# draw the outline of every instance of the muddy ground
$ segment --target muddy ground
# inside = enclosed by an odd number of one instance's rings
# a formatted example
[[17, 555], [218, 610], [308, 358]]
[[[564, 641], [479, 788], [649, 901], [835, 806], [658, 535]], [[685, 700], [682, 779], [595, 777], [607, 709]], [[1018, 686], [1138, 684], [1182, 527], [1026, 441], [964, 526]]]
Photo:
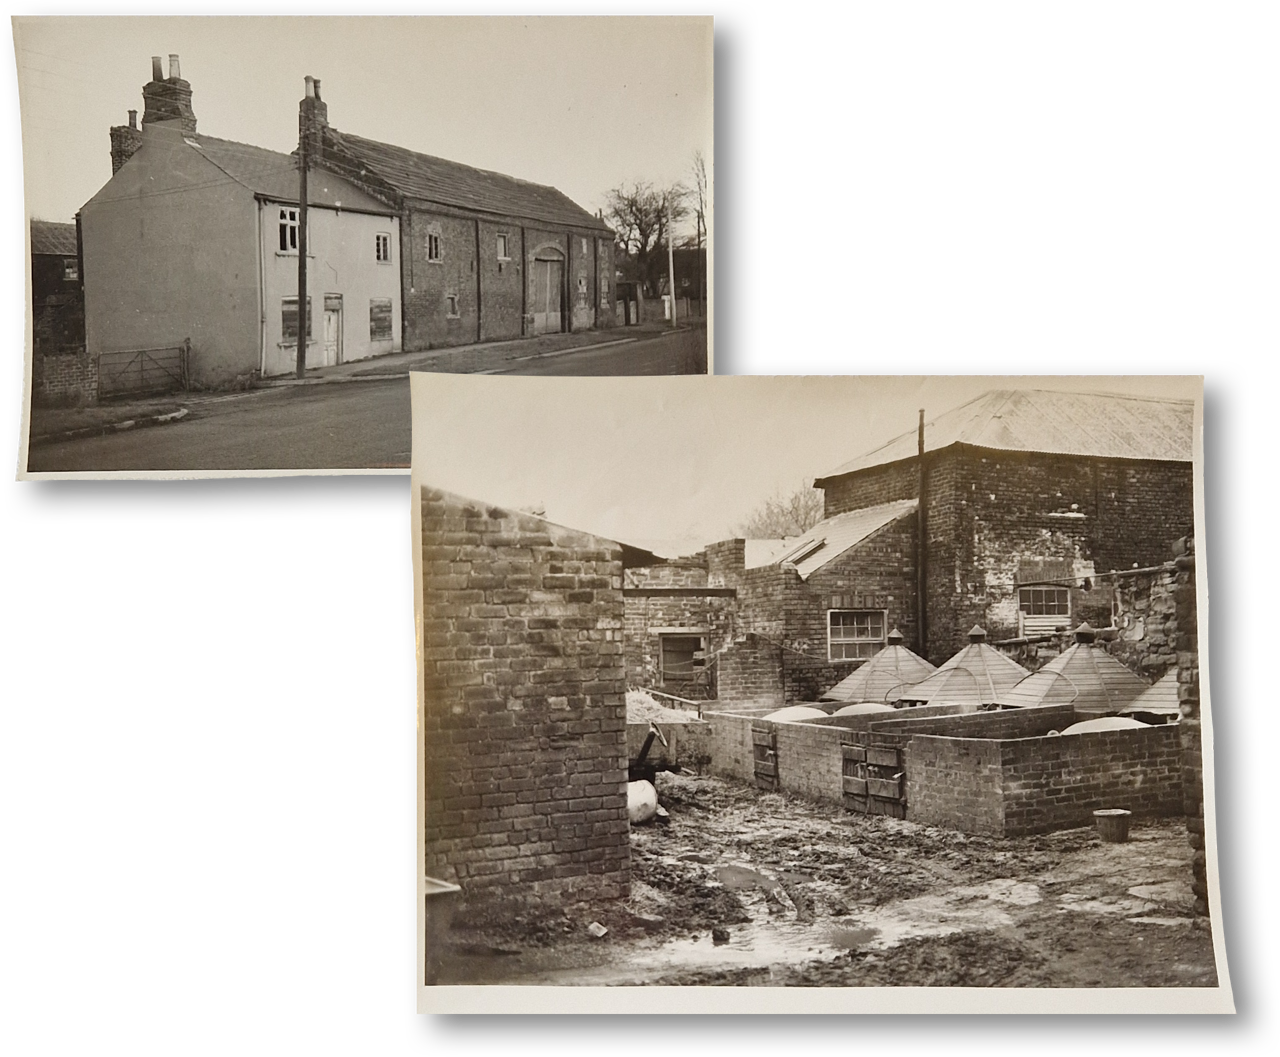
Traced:
[[[659, 774], [657, 784], [669, 821], [632, 829], [632, 895], [626, 903], [602, 903], [520, 916], [496, 916], [465, 906], [457, 915], [438, 982], [606, 985], [961, 986], [1085, 987], [1212, 986], [1217, 980], [1208, 925], [1191, 914], [1190, 851], [1182, 818], [1135, 823], [1125, 844], [1103, 843], [1090, 828], [1008, 840], [966, 835], [889, 818], [861, 816], [706, 776]], [[595, 922], [609, 930], [599, 939], [588, 928]]]

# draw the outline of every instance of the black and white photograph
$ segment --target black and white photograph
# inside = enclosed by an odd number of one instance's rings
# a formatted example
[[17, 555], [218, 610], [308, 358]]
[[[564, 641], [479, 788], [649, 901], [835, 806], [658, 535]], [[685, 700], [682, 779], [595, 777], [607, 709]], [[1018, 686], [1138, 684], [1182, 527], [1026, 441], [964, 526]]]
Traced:
[[709, 17], [225, 18], [20, 18], [14, 20], [29, 221], [32, 320], [24, 467], [27, 474], [147, 475], [407, 471], [410, 452], [409, 374], [416, 371], [590, 375], [707, 373], [710, 357], [712, 193], [712, 21]]
[[[756, 1003], [708, 988], [822, 989], [827, 1011], [869, 1009], [890, 988], [979, 989], [983, 1009], [1100, 1008], [1080, 991], [1130, 989], [1122, 1009], [1232, 1009], [1217, 918], [1208, 698], [1198, 636], [1200, 378], [771, 378], [552, 380], [424, 376], [414, 381], [422, 752], [423, 1007], [444, 1012], [499, 999], [480, 986], [679, 987], [690, 1003]], [[497, 443], [475, 447], [464, 425], [484, 413]], [[614, 991], [607, 1008], [644, 1008]]]

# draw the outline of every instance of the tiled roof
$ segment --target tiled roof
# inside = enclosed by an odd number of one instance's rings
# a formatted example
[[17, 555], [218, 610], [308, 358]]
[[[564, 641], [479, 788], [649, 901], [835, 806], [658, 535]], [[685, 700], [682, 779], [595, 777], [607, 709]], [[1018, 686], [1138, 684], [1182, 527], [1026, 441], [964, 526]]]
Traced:
[[[1192, 460], [1194, 404], [1190, 401], [1036, 390], [993, 390], [943, 414], [925, 426], [925, 451], [936, 451], [958, 443], [1003, 450], [1151, 460], [1188, 461]], [[918, 449], [917, 431], [913, 429], [825, 475], [826, 479], [916, 456]]]
[[984, 642], [972, 642], [939, 667], [937, 671], [905, 691], [900, 699], [916, 703], [930, 704], [951, 703], [956, 704], [989, 705], [1029, 674], [1026, 669]]
[[925, 679], [936, 670], [932, 664], [902, 645], [889, 645], [875, 654], [870, 660], [822, 695], [821, 700], [849, 702], [881, 702], [898, 697], [898, 692]]
[[1098, 714], [1113, 713], [1132, 702], [1151, 686], [1099, 646], [1088, 643], [1077, 643], [998, 698], [997, 703], [1003, 707], [1025, 707], [1053, 704], [1071, 704], [1077, 712]]
[[75, 224], [71, 223], [52, 222], [32, 219], [31, 223], [31, 253], [36, 254], [43, 254], [63, 256], [74, 256], [78, 253]]
[[774, 558], [770, 564], [794, 564], [802, 579], [807, 580], [811, 574], [837, 558], [881, 528], [915, 510], [918, 502], [912, 499], [894, 502], [847, 512], [822, 521], [794, 540], [787, 541], [791, 546]]
[[[237, 182], [264, 197], [286, 202], [298, 202], [299, 184], [297, 161], [294, 156], [238, 142], [199, 135], [185, 138], [201, 154]], [[313, 205], [332, 206], [391, 213], [392, 209], [340, 177], [313, 167], [309, 172], [308, 187], [308, 202]]]
[[528, 182], [498, 173], [423, 154], [400, 147], [329, 129], [327, 133], [340, 150], [350, 155], [404, 196], [449, 206], [594, 230], [608, 235], [610, 231], [603, 222], [553, 187]]
[[1133, 702], [1120, 710], [1121, 715], [1140, 712], [1157, 713], [1176, 716], [1181, 712], [1178, 697], [1178, 672], [1176, 668], [1170, 668], [1159, 680], [1140, 694]]

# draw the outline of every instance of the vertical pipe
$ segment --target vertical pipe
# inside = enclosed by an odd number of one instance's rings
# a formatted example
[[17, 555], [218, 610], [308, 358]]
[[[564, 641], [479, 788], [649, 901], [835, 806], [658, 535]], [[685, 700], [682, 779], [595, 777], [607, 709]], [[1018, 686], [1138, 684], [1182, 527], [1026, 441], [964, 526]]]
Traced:
[[483, 340], [482, 317], [483, 313], [482, 302], [482, 282], [481, 275], [483, 266], [481, 252], [481, 241], [480, 222], [478, 218], [474, 221], [475, 231], [476, 281], [476, 338], [477, 344]]
[[299, 124], [299, 175], [298, 252], [298, 289], [297, 320], [298, 338], [296, 358], [296, 377], [300, 379], [305, 375], [309, 314], [307, 307], [307, 245], [308, 161], [310, 122], [310, 101], [314, 94], [314, 79], [308, 75], [305, 79], [305, 97], [300, 105]]
[[926, 574], [928, 522], [927, 513], [927, 488], [925, 464], [925, 410], [920, 408], [918, 426], [918, 462], [917, 565], [917, 607], [918, 651], [921, 656], [927, 656], [928, 641], [927, 636], [928, 628], [926, 598]]
[[676, 314], [676, 288], [674, 278], [673, 238], [671, 212], [668, 205], [666, 232], [668, 251], [669, 285], [671, 312], [671, 320], [673, 328], [677, 326]]

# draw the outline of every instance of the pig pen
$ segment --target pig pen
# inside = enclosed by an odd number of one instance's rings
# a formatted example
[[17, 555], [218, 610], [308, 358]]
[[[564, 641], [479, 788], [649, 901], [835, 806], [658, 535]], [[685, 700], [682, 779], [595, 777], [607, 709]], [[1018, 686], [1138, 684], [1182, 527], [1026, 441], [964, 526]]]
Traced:
[[1093, 810], [1119, 807], [1145, 818], [1179, 815], [1182, 810], [1182, 779], [1178, 728], [1171, 725], [1060, 736], [1052, 734], [1085, 717], [1067, 705], [989, 712], [962, 711], [960, 706], [939, 705], [910, 709], [896, 715], [835, 716], [798, 722], [768, 720], [760, 709], [703, 711], [710, 728], [706, 741], [711, 773], [755, 784], [761, 791], [789, 793], [866, 814], [882, 814], [971, 833], [1006, 837], [1036, 834], [1091, 824]]

